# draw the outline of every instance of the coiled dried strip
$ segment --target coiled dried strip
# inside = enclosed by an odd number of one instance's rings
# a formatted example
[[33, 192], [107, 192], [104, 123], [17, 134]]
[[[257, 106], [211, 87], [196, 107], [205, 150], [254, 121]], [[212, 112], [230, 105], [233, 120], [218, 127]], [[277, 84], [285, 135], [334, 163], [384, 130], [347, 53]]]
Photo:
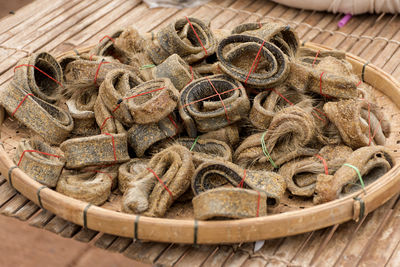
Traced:
[[225, 183], [222, 182], [228, 182], [234, 186], [240, 186], [242, 183], [244, 188], [249, 188], [257, 191], [264, 192], [267, 196], [267, 200], [268, 206], [277, 206], [286, 189], [286, 184], [284, 178], [280, 175], [274, 172], [262, 171], [246, 170], [235, 164], [230, 162], [216, 160], [213, 162], [207, 161], [197, 167], [192, 179], [192, 189], [195, 195], [197, 195], [214, 188], [219, 187]]
[[56, 191], [67, 196], [96, 205], [101, 205], [105, 203], [110, 195], [112, 190], [116, 185], [117, 171], [115, 167], [111, 168], [107, 168], [98, 170], [90, 170], [90, 169], [78, 171], [79, 170], [69, 170], [65, 169], [62, 173], [56, 187]]
[[174, 110], [177, 105], [179, 94], [178, 90], [174, 86], [168, 78], [159, 78], [161, 79], [152, 80], [139, 85], [126, 92], [124, 101], [126, 104], [132, 117], [134, 123], [143, 124], [155, 123], [168, 116]]
[[[64, 160], [57, 155], [57, 151], [45, 143], [41, 141], [37, 140], [21, 140], [18, 144], [14, 158], [14, 162], [18, 165], [18, 167], [35, 180], [49, 187], [55, 187], [60, 176], [62, 170], [64, 166]], [[30, 152], [33, 150], [38, 151], [46, 153], [46, 154], [35, 152]]]
[[72, 134], [79, 136], [87, 136], [99, 134], [100, 130], [97, 126], [95, 118], [94, 107], [97, 97], [97, 89], [93, 87], [90, 87], [85, 90], [77, 90], [67, 102], [66, 100], [66, 104], [71, 115], [74, 121], [74, 128]]
[[29, 95], [29, 93], [23, 89], [13, 81], [9, 83], [7, 87], [0, 91], [0, 104], [15, 118], [24, 125], [39, 135], [50, 144], [59, 144], [65, 140], [73, 129], [74, 125], [72, 117], [69, 113], [58, 107], [50, 104], [33, 95]]
[[[148, 165], [149, 168], [140, 173], [134, 182], [130, 183], [129, 187], [125, 192], [122, 201], [122, 211], [130, 213], [142, 213], [146, 216], [157, 217], [163, 217], [172, 203], [188, 189], [190, 185], [190, 180], [194, 172], [194, 168], [190, 151], [186, 148], [180, 145], [176, 145], [168, 148], [153, 156]], [[157, 176], [162, 182], [158, 181]]]
[[59, 97], [62, 88], [63, 78], [63, 73], [61, 67], [55, 58], [50, 54], [46, 52], [41, 52], [39, 53], [34, 53], [27, 57], [22, 59], [18, 62], [14, 71], [14, 75], [13, 80], [27, 92], [31, 92], [36, 96], [45, 101], [53, 104]]
[[248, 23], [241, 24], [237, 26], [232, 30], [232, 34], [238, 34], [251, 35], [256, 36], [266, 41], [268, 41], [274, 44], [282, 50], [287, 56], [292, 57], [296, 56], [297, 51], [299, 46], [299, 39], [296, 32], [289, 26], [277, 22], [259, 23], [252, 22]]
[[180, 91], [187, 85], [194, 80], [200, 78], [200, 75], [195, 71], [177, 54], [172, 54], [174, 55], [169, 56], [166, 60], [157, 66], [153, 70], [153, 74], [155, 78], [169, 78], [177, 90]]
[[296, 90], [283, 86], [272, 90], [264, 91], [260, 93], [254, 98], [253, 105], [250, 112], [249, 117], [251, 123], [257, 128], [262, 130], [266, 130], [276, 113], [285, 108], [292, 105], [296, 105], [302, 108], [310, 108], [312, 104], [311, 98]]
[[197, 137], [197, 131], [203, 132], [207, 132], [219, 129], [229, 125], [245, 117], [250, 109], [250, 103], [245, 90], [240, 83], [225, 75], [215, 75], [198, 79], [187, 86], [182, 90], [179, 105], [179, 112], [188, 133], [189, 137]]
[[[315, 154], [317, 150], [307, 147], [307, 144], [315, 137], [315, 126], [314, 121], [310, 112], [295, 106], [291, 106], [277, 113], [271, 122], [264, 136], [266, 152], [263, 151], [261, 143], [262, 133], [252, 135], [245, 139], [237, 149], [234, 154], [234, 162], [246, 168], [265, 169], [270, 170], [274, 167], [272, 161], [277, 166], [281, 165], [295, 158], [302, 156], [310, 156]], [[270, 157], [266, 156], [265, 153], [269, 153]]]
[[[364, 184], [368, 185], [368, 184], [373, 182], [386, 173], [394, 166], [394, 159], [389, 150], [382, 146], [369, 146], [360, 148], [353, 152], [346, 161], [346, 163], [358, 169], [362, 178]], [[315, 195], [313, 200], [314, 204], [318, 204], [330, 201], [339, 198], [344, 193], [348, 193], [352, 191], [361, 189], [360, 182], [357, 172], [351, 167], [344, 165], [333, 175], [320, 174], [317, 178], [315, 191]]]
[[390, 124], [386, 119], [379, 107], [372, 103], [370, 103], [364, 100], [355, 100], [352, 99], [348, 100], [344, 100], [337, 102], [329, 102], [324, 105], [324, 111], [332, 122], [336, 125], [344, 142], [345, 143], [354, 149], [373, 144], [380, 145], [384, 145], [390, 134]]
[[153, 44], [148, 47], [147, 52], [156, 64], [160, 64], [162, 62], [169, 56], [173, 54], [177, 54], [189, 64], [199, 61], [214, 53], [216, 49], [217, 43], [213, 33], [207, 24], [200, 20], [192, 17], [188, 17], [179, 19], [158, 31]]
[[137, 86], [143, 82], [143, 81], [140, 77], [136, 76], [131, 72], [123, 69], [116, 69], [110, 71], [107, 75], [104, 81], [101, 85], [99, 91], [99, 95], [105, 105], [112, 114], [112, 116], [118, 120], [125, 125], [130, 126], [135, 122], [129, 110], [126, 101], [127, 100], [123, 100], [124, 96], [133, 88]]
[[318, 156], [307, 157], [299, 159], [295, 159], [285, 164], [280, 168], [279, 173], [283, 177], [285, 178], [287, 184], [287, 188], [293, 195], [311, 197], [314, 193], [318, 174], [327, 172], [332, 175], [341, 167], [353, 152], [351, 148], [342, 145], [340, 146], [325, 146], [318, 152]]
[[111, 134], [103, 134], [87, 137], [72, 138], [64, 142], [60, 145], [60, 149], [64, 152], [66, 160], [66, 167], [74, 169], [89, 166], [104, 165], [122, 163], [129, 160], [127, 145], [127, 138], [125, 133], [117, 134]]
[[267, 214], [267, 199], [265, 193], [247, 189], [235, 188], [217, 188], [206, 191], [192, 199], [194, 211], [194, 217], [198, 220], [219, 219], [223, 218], [236, 219], [264, 216]]
[[177, 119], [174, 113], [171, 113], [170, 115], [156, 123], [144, 124], [134, 124], [128, 131], [127, 135], [129, 145], [132, 147], [138, 157], [142, 157], [149, 148], [154, 144], [161, 141], [171, 137], [175, 136], [181, 132], [181, 128], [177, 122]]
[[289, 73], [289, 66], [287, 57], [277, 46], [269, 42], [254, 36], [242, 35], [232, 35], [220, 41], [217, 51], [217, 56], [220, 62], [220, 68], [227, 74], [237, 80], [251, 86], [257, 87], [270, 88], [280, 84], [286, 79]]

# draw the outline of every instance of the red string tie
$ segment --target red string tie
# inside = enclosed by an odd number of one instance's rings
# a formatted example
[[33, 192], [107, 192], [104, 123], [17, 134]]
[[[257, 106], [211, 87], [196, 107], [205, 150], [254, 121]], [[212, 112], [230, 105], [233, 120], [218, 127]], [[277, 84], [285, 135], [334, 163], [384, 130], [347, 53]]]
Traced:
[[292, 105], [294, 104], [285, 97], [277, 90], [276, 89], [272, 89], [273, 91], [285, 100], [288, 104]]
[[320, 51], [321, 50], [318, 50], [312, 64], [312, 67], [314, 67], [316, 61], [319, 55]]
[[207, 55], [207, 51], [202, 42], [200, 38], [195, 30], [195, 29], [187, 16], [184, 17], [187, 19], [187, 20], [189, 24], [197, 38], [202, 47], [205, 52], [205, 55]]
[[100, 127], [100, 131], [101, 130], [105, 127], [106, 122], [110, 119], [114, 117], [112, 116], [110, 116], [106, 118], [105, 119]]
[[102, 60], [99, 64], [97, 69], [96, 72], [94, 80], [94, 84], [96, 84], [96, 83], [100, 69], [101, 65], [104, 64], [110, 63], [111, 62], [107, 62]]
[[[211, 95], [195, 101], [193, 101], [182, 106], [182, 108], [186, 108], [185, 107], [202, 101], [209, 99], [213, 97], [218, 96], [218, 94], [215, 94], [213, 95]], [[238, 89], [242, 87], [238, 87], [236, 88], [230, 89], [225, 91], [221, 93], [219, 93], [219, 95], [222, 95]]]
[[178, 126], [171, 115], [172, 114], [168, 115], [168, 117], [171, 122], [174, 126], [176, 130], [174, 137], [175, 136], [177, 135], [179, 130]]
[[245, 179], [246, 177], [246, 169], [244, 169], [244, 174], [242, 179], [238, 185], [237, 187], [243, 188]]
[[173, 197], [172, 193], [162, 180], [161, 180], [153, 170], [149, 168], [146, 169], [151, 172], [163, 186], [167, 192], [168, 192], [171, 197]]
[[256, 67], [255, 69], [254, 67], [257, 61], [257, 66], [258, 64], [258, 63], [261, 51], [265, 43], [265, 40], [263, 40], [263, 43], [262, 43], [258, 52], [255, 59], [254, 60], [251, 67], [249, 72], [244, 83], [247, 84], [248, 78], [249, 80], [250, 75], [253, 71], [253, 67], [255, 72]]
[[13, 117], [17, 111], [26, 99], [28, 96], [33, 96], [33, 94], [31, 93], [29, 93], [24, 96], [24, 97], [13, 112], [12, 115]]
[[324, 166], [324, 170], [326, 175], [330, 174], [329, 173], [328, 170], [328, 166], [326, 161], [323, 157], [318, 154], [315, 154], [315, 158], [316, 157], [321, 160]]
[[100, 39], [99, 43], [100, 43], [106, 38], [107, 38], [114, 43], [115, 43], [115, 40], [108, 35], [105, 35], [104, 37]]

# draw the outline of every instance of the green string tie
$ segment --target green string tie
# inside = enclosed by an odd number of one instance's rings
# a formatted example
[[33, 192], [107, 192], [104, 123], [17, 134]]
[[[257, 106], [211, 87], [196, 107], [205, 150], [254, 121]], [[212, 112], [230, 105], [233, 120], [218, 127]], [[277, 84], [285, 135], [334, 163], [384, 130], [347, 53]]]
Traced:
[[152, 68], [156, 66], [157, 65], [151, 64], [147, 65], [144, 65], [139, 68], [139, 70], [142, 70]]
[[365, 185], [362, 178], [361, 174], [358, 168], [350, 164], [346, 163], [342, 165], [345, 166], [350, 167], [355, 170], [357, 174], [361, 184], [361, 186], [365, 193]]
[[198, 140], [199, 136], [197, 137], [196, 138], [190, 149], [191, 152], [194, 148]]
[[278, 167], [272, 159], [268, 151], [267, 151], [264, 138], [266, 134], [266, 133], [265, 131], [261, 137], [261, 144], [264, 155], [266, 156], [272, 165], [273, 167], [277, 169]]

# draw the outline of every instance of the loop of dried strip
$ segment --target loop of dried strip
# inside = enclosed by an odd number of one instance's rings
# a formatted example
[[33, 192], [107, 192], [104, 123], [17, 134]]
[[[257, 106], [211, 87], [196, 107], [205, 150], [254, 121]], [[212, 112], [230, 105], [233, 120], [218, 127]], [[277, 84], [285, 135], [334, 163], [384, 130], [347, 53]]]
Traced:
[[74, 128], [71, 133], [75, 136], [89, 136], [99, 134], [100, 130], [96, 123], [95, 116], [94, 108], [98, 93], [96, 87], [89, 87], [82, 90], [76, 90], [73, 94], [70, 99], [65, 102], [71, 115], [74, 121]]
[[[363, 184], [368, 185], [389, 171], [395, 165], [394, 158], [389, 150], [382, 146], [367, 146], [355, 150], [348, 158], [341, 168], [338, 169], [334, 175], [319, 174], [317, 178], [314, 198], [313, 200], [314, 204], [321, 204], [338, 198], [346, 194], [354, 192], [364, 187]], [[361, 185], [356, 183], [359, 181], [358, 171], [362, 179]], [[352, 165], [352, 168], [347, 167]]]
[[[265, 193], [247, 189], [235, 188], [217, 188], [206, 191], [192, 199], [194, 213], [194, 218], [198, 220], [221, 219], [221, 218], [238, 219], [263, 216], [267, 215], [267, 198]], [[213, 204], [209, 205], [211, 201]]]
[[297, 33], [289, 26], [277, 22], [259, 23], [252, 22], [250, 23], [240, 24], [233, 29], [231, 33], [234, 34], [240, 34], [256, 36], [266, 41], [270, 42], [274, 44], [282, 50], [288, 57], [293, 58], [296, 56], [299, 45], [299, 39]]
[[142, 213], [146, 216], [157, 217], [163, 217], [172, 203], [190, 187], [190, 180], [194, 171], [194, 166], [192, 160], [192, 155], [188, 149], [179, 145], [174, 145], [154, 155], [148, 164], [147, 169], [137, 175], [129, 185], [123, 196], [122, 203], [122, 211], [130, 213]]
[[189, 64], [197, 62], [214, 53], [216, 49], [217, 43], [215, 36], [207, 24], [199, 19], [191, 17], [184, 18], [181, 18], [161, 29], [157, 32], [157, 36], [153, 43], [148, 47], [147, 52], [152, 59], [157, 65], [164, 61], [167, 57], [173, 54], [177, 54]]
[[330, 120], [336, 125], [345, 144], [355, 149], [373, 144], [374, 145], [384, 145], [390, 134], [390, 125], [380, 108], [374, 104], [363, 100], [352, 99], [348, 100], [344, 100], [337, 102], [329, 102], [324, 105], [324, 110]]
[[289, 74], [290, 67], [288, 63], [289, 62], [287, 57], [277, 46], [258, 37], [246, 35], [232, 35], [220, 41], [217, 51], [217, 56], [219, 61], [219, 65], [223, 72], [237, 80], [247, 85], [259, 88], [271, 88], [280, 84], [286, 79]]
[[70, 114], [62, 109], [43, 100], [33, 95], [28, 93], [13, 81], [12, 80], [4, 90], [0, 90], [0, 104], [21, 123], [39, 135], [50, 144], [59, 144], [67, 138], [74, 126], [73, 120]]
[[286, 182], [282, 176], [274, 172], [264, 171], [246, 170], [246, 178], [243, 182], [242, 176], [243, 178], [244, 169], [231, 162], [214, 160], [216, 161], [207, 161], [198, 166], [192, 179], [192, 189], [195, 195], [198, 195], [208, 190], [219, 187], [227, 182], [236, 187], [241, 183], [247, 188], [252, 189], [256, 191], [263, 192], [267, 195], [267, 205], [273, 207], [279, 205], [281, 199], [286, 189]]
[[133, 148], [137, 157], [141, 157], [145, 155], [145, 153], [152, 145], [162, 141], [168, 138], [172, 138], [180, 133], [182, 127], [177, 123], [177, 119], [176, 114], [172, 113], [166, 117], [155, 123], [145, 124], [134, 124], [128, 131], [127, 135], [129, 145]]
[[99, 89], [99, 96], [113, 117], [115, 118], [123, 124], [127, 126], [131, 126], [134, 122], [134, 118], [128, 108], [127, 102], [123, 100], [124, 96], [130, 92], [134, 88], [144, 82], [142, 79], [131, 72], [123, 69], [116, 69], [108, 72], [104, 80]]
[[249, 118], [251, 123], [257, 128], [261, 130], [265, 130], [268, 129], [270, 123], [276, 113], [285, 108], [294, 105], [304, 108], [309, 109], [312, 105], [312, 99], [301, 92], [295, 90], [286, 86], [282, 86], [275, 89], [269, 90], [264, 91], [260, 93], [254, 98], [253, 105], [250, 112]]
[[52, 55], [46, 52], [38, 52], [31, 55], [20, 60], [14, 70], [14, 75], [13, 80], [27, 92], [31, 92], [36, 96], [45, 101], [53, 104], [59, 98], [63, 84], [63, 73], [60, 65]]
[[[315, 126], [314, 121], [310, 112], [299, 107], [295, 106], [290, 106], [277, 113], [272, 120], [264, 136], [265, 144], [265, 148], [269, 153], [272, 160], [277, 166], [281, 165], [295, 158], [303, 156], [312, 156], [318, 151], [307, 146], [315, 136]], [[234, 154], [234, 162], [245, 168], [255, 169], [272, 170], [273, 166], [270, 161], [265, 155], [262, 147], [261, 140], [262, 133], [258, 133], [250, 136], [245, 139], [236, 150]]]
[[280, 168], [279, 172], [285, 179], [287, 184], [287, 188], [293, 195], [305, 197], [309, 197], [313, 196], [315, 189], [318, 174], [334, 174], [345, 162], [350, 156], [353, 151], [350, 147], [340, 145], [342, 146], [325, 146], [316, 154], [320, 157], [314, 156], [295, 159], [285, 164]]
[[139, 124], [144, 124], [155, 123], [166, 117], [173, 112], [177, 105], [179, 95], [179, 91], [174, 86], [168, 78], [159, 78], [161, 79], [152, 80], [141, 84], [133, 88], [125, 93], [124, 101], [126, 104], [133, 119], [133, 122]]
[[240, 83], [225, 75], [215, 75], [198, 79], [191, 83], [182, 90], [179, 103], [179, 113], [183, 121], [189, 136], [193, 138], [197, 136], [197, 131], [204, 132], [214, 131], [229, 125], [245, 117], [250, 108], [250, 103], [245, 90]]
[[201, 76], [190, 66], [177, 54], [172, 54], [174, 55], [169, 56], [166, 60], [157, 66], [153, 70], [153, 74], [155, 78], [169, 78], [177, 90], [180, 91], [187, 85]]
[[[40, 183], [49, 187], [55, 187], [60, 176], [62, 170], [64, 166], [64, 161], [60, 156], [56, 156], [57, 153], [55, 149], [43, 142], [39, 140], [21, 140], [18, 144], [14, 158], [14, 161], [18, 166], [23, 171], [32, 178]], [[44, 153], [37, 153], [33, 151], [38, 151]]]
[[64, 74], [65, 80], [68, 84], [90, 85], [94, 83], [95, 85], [100, 86], [105, 79], [108, 73], [109, 72], [116, 69], [121, 69], [132, 72], [132, 76], [141, 78], [142, 77], [138, 68], [117, 62], [119, 61], [112, 60], [114, 61], [106, 61], [103, 57], [102, 61], [88, 60], [82, 58], [82, 59], [73, 60], [66, 65]]
[[107, 133], [88, 137], [80, 137], [67, 140], [60, 145], [60, 149], [64, 152], [66, 161], [66, 167], [68, 168], [75, 169], [90, 166], [98, 166], [111, 165], [128, 161], [129, 159], [127, 144], [127, 137], [125, 133], [119, 134], [112, 134]]
[[56, 191], [67, 196], [98, 206], [104, 204], [110, 196], [112, 189], [116, 188], [117, 180], [117, 171], [116, 167], [110, 167], [97, 170], [86, 169], [82, 170], [70, 170], [64, 169], [57, 184]]

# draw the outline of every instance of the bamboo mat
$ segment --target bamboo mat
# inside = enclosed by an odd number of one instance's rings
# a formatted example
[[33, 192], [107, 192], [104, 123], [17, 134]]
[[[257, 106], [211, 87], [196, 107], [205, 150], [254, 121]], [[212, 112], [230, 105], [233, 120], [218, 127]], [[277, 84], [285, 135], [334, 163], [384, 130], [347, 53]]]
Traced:
[[[213, 1], [202, 7], [180, 10], [163, 8], [150, 10], [139, 0], [70, 0], [41, 0], [32, 3], [17, 11], [16, 15], [9, 16], [0, 20], [0, 87], [4, 85], [13, 76], [13, 68], [18, 60], [30, 53], [42, 50], [49, 51], [56, 55], [69, 50], [97, 43], [102, 37], [121, 27], [131, 25], [143, 32], [156, 30], [177, 18], [188, 15], [210, 20], [212, 28], [231, 28], [240, 23], [273, 19], [281, 21], [296, 28], [302, 41], [311, 41], [349, 52], [364, 58], [399, 79], [400, 75], [400, 16], [387, 14], [377, 15], [362, 15], [353, 17], [345, 27], [339, 30], [336, 25], [342, 15], [292, 9], [263, 0], [231, 0]], [[68, 222], [38, 207], [10, 187], [4, 178], [0, 176], [0, 212], [5, 215], [15, 217], [32, 225], [81, 242], [92, 242], [98, 247], [123, 254], [136, 260], [159, 265], [172, 266], [311, 266], [400, 266], [400, 200], [397, 196], [357, 223], [351, 222], [299, 235], [266, 241], [264, 245], [258, 252], [254, 253], [254, 243], [214, 246], [197, 246], [143, 242], [134, 242], [130, 239], [99, 233]]]

